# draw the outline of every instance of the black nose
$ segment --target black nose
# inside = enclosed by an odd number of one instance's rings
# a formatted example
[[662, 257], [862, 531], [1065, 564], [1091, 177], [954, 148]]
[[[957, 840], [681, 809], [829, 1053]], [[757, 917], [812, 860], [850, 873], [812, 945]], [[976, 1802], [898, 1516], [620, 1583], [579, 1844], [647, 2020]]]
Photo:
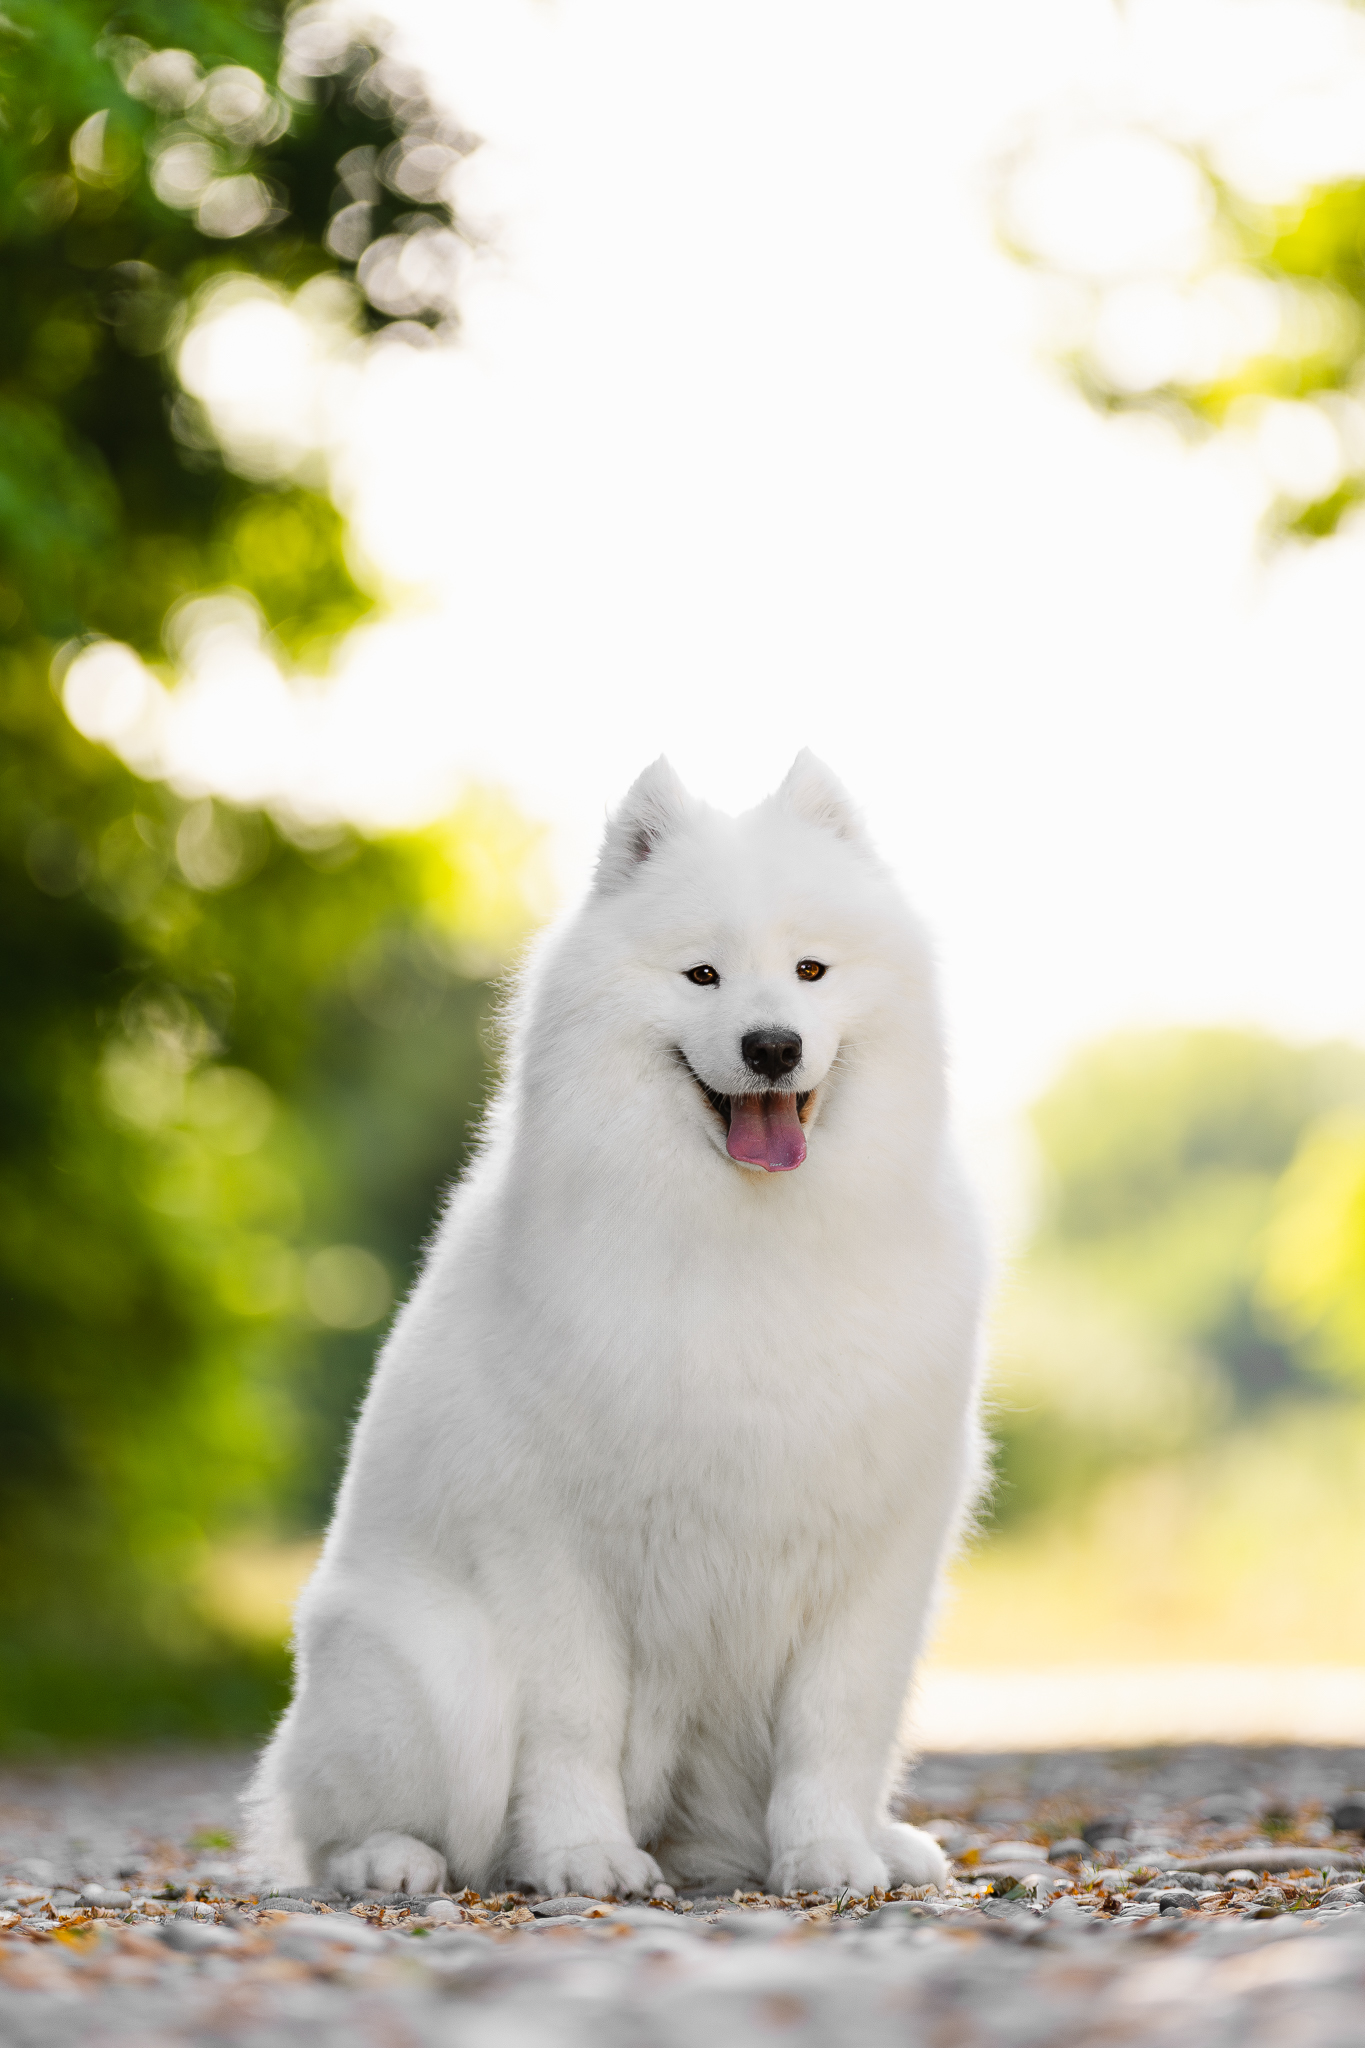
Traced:
[[745, 1034], [741, 1041], [741, 1053], [747, 1067], [753, 1072], [775, 1081], [790, 1073], [800, 1062], [802, 1055], [802, 1040], [797, 1032], [780, 1027], [770, 1027]]

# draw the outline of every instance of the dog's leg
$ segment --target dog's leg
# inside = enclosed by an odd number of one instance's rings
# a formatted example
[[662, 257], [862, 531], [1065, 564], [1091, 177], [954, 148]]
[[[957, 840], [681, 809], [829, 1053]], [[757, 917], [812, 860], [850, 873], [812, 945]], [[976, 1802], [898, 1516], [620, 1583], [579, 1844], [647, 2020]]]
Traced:
[[565, 1573], [556, 1585], [553, 1606], [541, 1605], [536, 1652], [526, 1679], [521, 1742], [514, 1784], [511, 1874], [516, 1880], [549, 1894], [580, 1893], [593, 1897], [646, 1896], [663, 1880], [659, 1865], [633, 1840], [621, 1776], [629, 1702], [626, 1651], [596, 1587]]
[[795, 1889], [848, 1890], [858, 1895], [900, 1883], [944, 1883], [947, 1865], [937, 1844], [914, 1828], [888, 1821], [885, 1809], [888, 1770], [894, 1756], [897, 1727], [938, 1575], [938, 1544], [921, 1530], [899, 1542], [881, 1570], [862, 1582], [797, 1652], [783, 1690], [777, 1718], [773, 1788], [767, 1811], [771, 1889], [782, 1894]]
[[486, 1618], [468, 1594], [441, 1582], [398, 1573], [372, 1585], [342, 1575], [311, 1590], [300, 1618], [300, 1682], [298, 1696], [266, 1755], [247, 1805], [256, 1810], [252, 1836], [269, 1860], [273, 1843], [292, 1841], [307, 1870], [277, 1873], [327, 1879], [345, 1889], [439, 1890], [449, 1874], [460, 1884], [486, 1881], [506, 1821], [514, 1735], [509, 1695]]

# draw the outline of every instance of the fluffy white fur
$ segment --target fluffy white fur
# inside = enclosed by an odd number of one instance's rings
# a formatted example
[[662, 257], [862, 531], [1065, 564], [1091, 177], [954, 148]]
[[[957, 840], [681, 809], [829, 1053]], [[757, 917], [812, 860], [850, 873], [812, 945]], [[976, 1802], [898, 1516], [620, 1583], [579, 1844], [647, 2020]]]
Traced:
[[[361, 1417], [324, 1553], [297, 1611], [297, 1689], [249, 1794], [257, 1853], [280, 1874], [410, 1890], [511, 1879], [548, 1893], [647, 1894], [658, 1884], [766, 1882], [778, 1891], [936, 1881], [945, 1871], [935, 1843], [886, 1815], [898, 1721], [945, 1559], [980, 1480], [976, 1357], [983, 1281], [977, 1226], [949, 1144], [940, 1028], [928, 947], [837, 782], [804, 753], [776, 794], [735, 820], [690, 799], [662, 760], [642, 775], [609, 827], [593, 890], [535, 951], [515, 1009], [508, 1071], [481, 1154], [453, 1197], [418, 1284], [387, 1341]], [[796, 1170], [770, 1173], [727, 1157], [725, 1125], [692, 1076], [725, 1096], [756, 1088], [738, 1050], [744, 1032], [775, 1023], [800, 1032], [808, 1157]], [[720, 986], [695, 986], [686, 971], [707, 962]], [[803, 958], [828, 963], [822, 980], [798, 979]]]

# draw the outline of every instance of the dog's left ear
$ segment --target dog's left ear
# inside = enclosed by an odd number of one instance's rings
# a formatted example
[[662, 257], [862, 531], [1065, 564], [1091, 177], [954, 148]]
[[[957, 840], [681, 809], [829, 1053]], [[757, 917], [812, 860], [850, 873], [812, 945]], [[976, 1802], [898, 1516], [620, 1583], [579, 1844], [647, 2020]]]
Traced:
[[869, 845], [861, 815], [841, 783], [825, 765], [807, 749], [802, 749], [775, 794], [775, 799], [805, 821], [861, 847]]
[[607, 825], [593, 884], [599, 890], [611, 892], [624, 886], [664, 839], [684, 820], [692, 799], [665, 756], [660, 756], [638, 776]]

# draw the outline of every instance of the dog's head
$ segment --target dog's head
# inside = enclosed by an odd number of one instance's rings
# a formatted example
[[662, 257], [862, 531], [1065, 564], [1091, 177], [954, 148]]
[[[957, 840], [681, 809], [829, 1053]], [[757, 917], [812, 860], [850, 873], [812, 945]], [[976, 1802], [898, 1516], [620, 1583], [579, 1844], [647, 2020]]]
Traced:
[[674, 1073], [684, 1113], [718, 1150], [742, 1167], [775, 1174], [799, 1167], [839, 1067], [882, 1029], [918, 937], [846, 793], [826, 768], [804, 751], [774, 795], [736, 819], [691, 799], [665, 759], [642, 773], [609, 823], [599, 861], [590, 914], [611, 948], [611, 999], [627, 1007]]

